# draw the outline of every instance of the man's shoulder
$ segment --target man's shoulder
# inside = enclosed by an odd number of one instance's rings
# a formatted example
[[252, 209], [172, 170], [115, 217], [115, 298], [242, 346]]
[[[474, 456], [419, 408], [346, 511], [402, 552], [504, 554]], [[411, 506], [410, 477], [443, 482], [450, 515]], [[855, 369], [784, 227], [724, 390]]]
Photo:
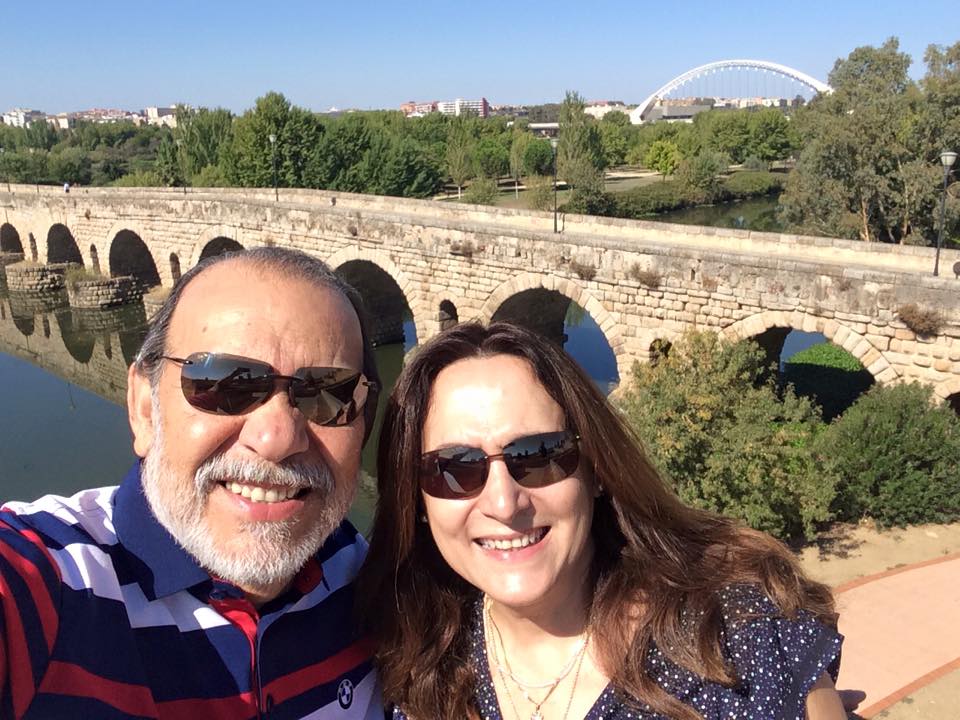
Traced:
[[323, 569], [323, 575], [331, 589], [337, 586], [351, 584], [355, 578], [367, 554], [368, 544], [365, 538], [348, 520], [344, 520], [338, 527], [327, 539], [318, 552], [317, 558]]
[[116, 533], [113, 523], [113, 500], [117, 487], [110, 486], [83, 490], [70, 497], [48, 495], [31, 502], [14, 501], [5, 503], [0, 509], [0, 523], [15, 531], [22, 532], [29, 531], [45, 539], [46, 543], [63, 546], [72, 543], [91, 543], [101, 545], [113, 545], [116, 541]]

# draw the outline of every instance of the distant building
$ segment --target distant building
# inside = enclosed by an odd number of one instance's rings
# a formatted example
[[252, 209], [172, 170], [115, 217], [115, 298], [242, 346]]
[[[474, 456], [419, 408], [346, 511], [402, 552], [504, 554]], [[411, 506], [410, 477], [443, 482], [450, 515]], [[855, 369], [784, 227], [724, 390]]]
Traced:
[[459, 116], [466, 112], [473, 114], [481, 118], [485, 118], [489, 116], [489, 104], [485, 97], [478, 100], [464, 100], [459, 98], [453, 101], [443, 101], [437, 103], [437, 111], [446, 115]]
[[590, 101], [584, 109], [585, 114], [589, 115], [597, 119], [601, 119], [605, 115], [610, 112], [616, 110], [626, 113], [628, 111], [627, 107], [622, 101], [616, 100], [600, 100], [598, 101]]
[[44, 112], [20, 108], [15, 108], [2, 114], [2, 119], [3, 123], [11, 126], [24, 128], [36, 121], [44, 120], [46, 116]]
[[176, 107], [147, 107], [144, 112], [146, 119], [148, 125], [166, 126], [172, 128], [176, 128]]
[[75, 124], [76, 117], [70, 113], [58, 113], [60, 114], [46, 116], [46, 121], [55, 128], [63, 130], [73, 128]]

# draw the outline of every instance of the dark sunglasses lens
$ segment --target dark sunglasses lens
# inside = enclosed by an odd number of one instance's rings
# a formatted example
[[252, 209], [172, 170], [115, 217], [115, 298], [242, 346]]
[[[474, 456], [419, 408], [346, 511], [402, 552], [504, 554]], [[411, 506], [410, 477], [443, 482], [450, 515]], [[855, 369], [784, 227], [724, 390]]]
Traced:
[[189, 362], [184, 364], [181, 371], [181, 385], [184, 396], [191, 406], [207, 412], [232, 415], [243, 413], [267, 397], [272, 392], [273, 382], [269, 365], [241, 357], [211, 353], [195, 353], [188, 357]]
[[305, 368], [298, 372], [299, 381], [293, 384], [293, 395], [296, 405], [306, 417], [315, 423], [325, 425], [341, 425], [348, 424], [354, 420], [366, 402], [369, 394], [369, 386], [361, 374], [354, 370], [339, 368]]
[[421, 458], [420, 481], [423, 491], [435, 497], [449, 499], [464, 498], [476, 494], [482, 489], [487, 473], [487, 456], [483, 451], [475, 448], [456, 447], [425, 453]]
[[542, 487], [559, 481], [571, 475], [576, 469], [579, 462], [579, 453], [574, 435], [567, 431], [544, 433], [519, 438], [504, 448], [504, 459], [511, 474], [518, 483], [526, 487]]

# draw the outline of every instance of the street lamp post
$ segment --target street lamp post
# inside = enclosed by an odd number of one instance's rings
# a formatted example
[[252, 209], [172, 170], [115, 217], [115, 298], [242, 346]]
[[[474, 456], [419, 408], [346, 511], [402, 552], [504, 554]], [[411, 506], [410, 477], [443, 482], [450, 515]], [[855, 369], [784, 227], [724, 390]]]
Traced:
[[277, 165], [276, 142], [277, 138], [276, 134], [272, 133], [268, 136], [271, 145], [272, 151], [273, 181], [275, 192], [275, 201], [278, 202], [278, 172]]
[[553, 183], [554, 205], [554, 225], [553, 229], [554, 233], [558, 233], [558, 216], [557, 193], [557, 157], [558, 139], [555, 137], [551, 137], [550, 142], [553, 153]]
[[945, 151], [940, 154], [940, 159], [944, 170], [940, 214], [940, 223], [937, 241], [933, 276], [939, 276], [939, 261], [943, 238], [945, 218], [945, 202], [948, 179], [953, 165], [957, 157], [957, 152]]

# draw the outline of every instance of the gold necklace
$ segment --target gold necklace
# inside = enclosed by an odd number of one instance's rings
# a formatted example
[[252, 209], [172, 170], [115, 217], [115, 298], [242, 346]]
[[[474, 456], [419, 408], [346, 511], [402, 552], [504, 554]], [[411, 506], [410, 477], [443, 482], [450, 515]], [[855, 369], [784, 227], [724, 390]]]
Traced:
[[[576, 665], [577, 669], [570, 697], [567, 703], [564, 720], [566, 720], [578, 680], [589, 637], [589, 623], [586, 636], [581, 641], [571, 658], [555, 679], [543, 684], [528, 684], [517, 678], [510, 667], [502, 634], [492, 615], [490, 599], [484, 596], [484, 622], [493, 629], [493, 633], [486, 632], [488, 651], [488, 657], [492, 657], [511, 706], [518, 720], [522, 720], [514, 699], [508, 682], [508, 678], [515, 683], [526, 701], [535, 708], [529, 720], [544, 720], [540, 709]], [[537, 702], [528, 692], [528, 688], [535, 689], [549, 688], [543, 698]], [[500, 662], [500, 654], [497, 648], [497, 640], [503, 653], [503, 663]]]

